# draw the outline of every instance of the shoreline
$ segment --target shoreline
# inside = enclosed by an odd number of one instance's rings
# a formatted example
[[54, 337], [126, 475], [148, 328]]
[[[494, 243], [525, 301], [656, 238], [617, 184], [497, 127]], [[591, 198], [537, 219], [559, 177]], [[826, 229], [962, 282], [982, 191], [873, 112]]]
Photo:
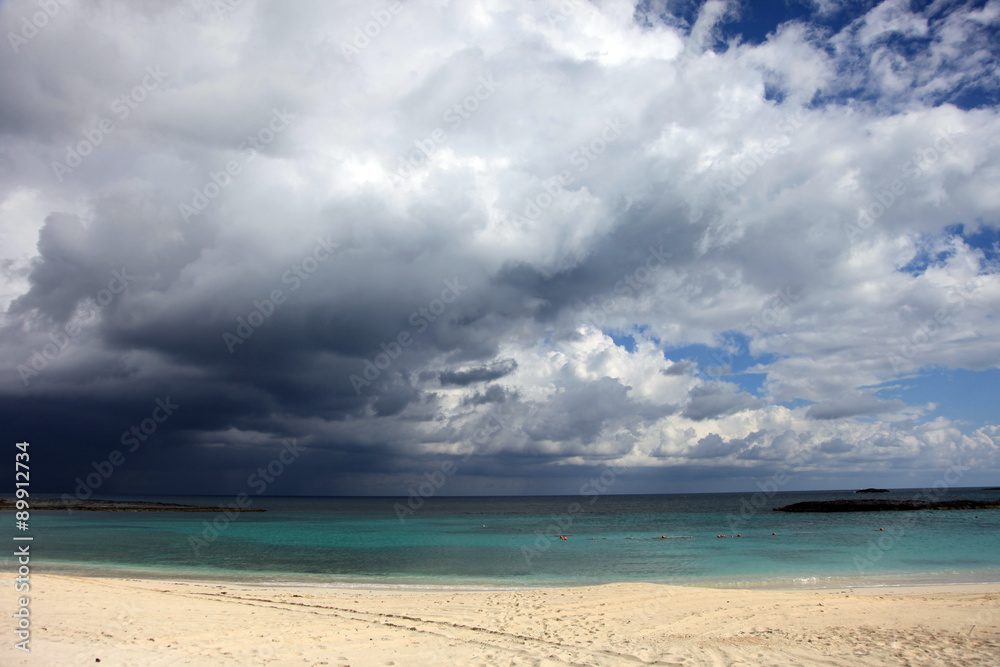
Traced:
[[[32, 573], [31, 577], [86, 581], [131, 582], [148, 586], [171, 584], [175, 585], [259, 589], [300, 589], [335, 592], [404, 593], [476, 593], [573, 590], [621, 586], [673, 588], [693, 590], [760, 592], [815, 592], [852, 590], [857, 591], [890, 591], [906, 594], [926, 592], [960, 592], [966, 589], [973, 589], [1000, 594], [1000, 581], [992, 581], [875, 583], [865, 584], [848, 583], [818, 587], [764, 587], [740, 585], [694, 583], [690, 584], [643, 581], [625, 581], [597, 583], [519, 585], [485, 584], [481, 587], [474, 584], [433, 585], [368, 582], [364, 583], [342, 582], [319, 583], [302, 581], [250, 581], [223, 579], [192, 579], [181, 576], [173, 576], [158, 578], [133, 575], [123, 576], [111, 574], [101, 575], [50, 572]], [[13, 587], [15, 573], [1, 573], [0, 578], [0, 591], [5, 587]]]
[[[494, 591], [340, 588], [31, 574], [32, 653], [16, 652], [9, 641], [0, 645], [0, 663], [14, 665], [60, 664], [211, 665], [405, 665], [476, 664], [614, 665], [633, 662], [671, 662], [761, 665], [796, 664], [992, 664], [1000, 653], [1000, 583], [799, 590], [727, 589], [635, 583]], [[13, 605], [13, 593], [1, 597], [4, 613]], [[5, 587], [14, 576], [4, 574]]]
[[513, 581], [502, 579], [457, 579], [451, 580], [401, 576], [370, 576], [353, 578], [347, 575], [284, 572], [278, 573], [254, 572], [248, 576], [244, 573], [198, 572], [168, 569], [115, 567], [103, 563], [98, 565], [74, 564], [52, 569], [50, 563], [45, 573], [57, 576], [187, 583], [310, 588], [352, 590], [367, 589], [441, 591], [506, 591], [575, 588], [610, 585], [646, 585], [723, 590], [800, 591], [852, 588], [859, 589], [889, 589], [915, 587], [982, 585], [1000, 585], [1000, 569], [939, 572], [882, 573], [866, 575], [807, 575], [784, 578], [755, 578], [751, 575], [735, 580], [724, 577], [699, 577], [656, 580], [554, 581]]

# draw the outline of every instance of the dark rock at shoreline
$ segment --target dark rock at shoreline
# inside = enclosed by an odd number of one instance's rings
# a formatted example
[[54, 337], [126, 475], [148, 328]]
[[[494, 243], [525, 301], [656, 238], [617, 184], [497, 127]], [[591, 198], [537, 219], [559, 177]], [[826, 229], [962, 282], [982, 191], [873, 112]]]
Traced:
[[959, 500], [938, 501], [914, 500], [852, 499], [846, 500], [810, 501], [796, 503], [782, 507], [775, 507], [773, 511], [798, 512], [827, 512], [889, 511], [945, 510], [1000, 509], [1000, 499], [995, 501]]
[[[110, 512], [217, 512], [223, 510], [230, 512], [263, 512], [266, 510], [225, 506], [225, 507], [200, 506], [169, 503], [141, 501], [118, 501], [91, 499], [92, 500], [41, 498], [28, 498], [28, 509], [36, 511], [53, 510], [101, 511]], [[16, 498], [0, 498], [0, 511], [16, 509]]]
[[867, 488], [865, 489], [858, 490], [854, 493], [888, 493], [889, 491], [888, 489], [872, 488]]

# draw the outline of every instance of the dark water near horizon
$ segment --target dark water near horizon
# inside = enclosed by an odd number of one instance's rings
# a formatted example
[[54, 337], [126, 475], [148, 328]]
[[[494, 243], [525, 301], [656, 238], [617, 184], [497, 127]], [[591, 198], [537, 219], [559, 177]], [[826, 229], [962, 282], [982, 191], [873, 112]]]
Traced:
[[[918, 488], [868, 496], [846, 491], [786, 492], [771, 494], [713, 494], [431, 498], [411, 514], [398, 518], [406, 498], [252, 498], [252, 506], [267, 512], [232, 514], [173, 513], [31, 512], [33, 572], [369, 586], [492, 587], [548, 586], [632, 582], [728, 586], [847, 586], [1000, 581], [1000, 510], [784, 514], [770, 508], [804, 500], [869, 497], [901, 499], [916, 497]], [[233, 497], [120, 497], [217, 506], [233, 502]], [[941, 497], [997, 500], [1000, 490], [951, 489]], [[2, 561], [4, 573], [14, 572], [17, 563], [7, 554]]]

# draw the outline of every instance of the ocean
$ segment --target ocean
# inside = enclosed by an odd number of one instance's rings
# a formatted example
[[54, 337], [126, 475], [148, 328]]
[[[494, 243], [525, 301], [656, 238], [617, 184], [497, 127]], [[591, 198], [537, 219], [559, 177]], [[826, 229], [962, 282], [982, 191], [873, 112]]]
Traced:
[[[682, 585], [759, 587], [835, 587], [1000, 581], [1000, 510], [830, 513], [789, 513], [772, 511], [772, 507], [807, 500], [868, 497], [899, 499], [918, 497], [920, 488], [868, 496], [846, 491], [708, 494], [511, 497], [434, 497], [410, 504], [406, 498], [324, 498], [252, 497], [252, 507], [267, 510], [262, 513], [124, 513], [41, 511], [31, 513], [32, 572], [152, 578], [178, 578], [267, 583], [304, 583], [338, 587], [507, 588], [642, 582]], [[148, 500], [219, 506], [234, 503], [234, 497], [103, 497], [113, 500]], [[998, 499], [1000, 491], [949, 489], [941, 498]], [[3, 557], [5, 572], [17, 569], [13, 558]]]

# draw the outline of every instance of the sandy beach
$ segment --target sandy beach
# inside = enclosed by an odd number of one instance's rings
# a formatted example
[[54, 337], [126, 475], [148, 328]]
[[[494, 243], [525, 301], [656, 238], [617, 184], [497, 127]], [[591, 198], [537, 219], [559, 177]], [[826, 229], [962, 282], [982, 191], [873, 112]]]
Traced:
[[[32, 636], [30, 655], [14, 649], [10, 630], [0, 650], [0, 665], [145, 665], [562, 665], [688, 664], [696, 665], [1000, 665], [1000, 584], [825, 590], [732, 590], [639, 584], [488, 592], [365, 590], [33, 575], [31, 592]], [[4, 617], [10, 619], [15, 602], [12, 581], [5, 581]]]

